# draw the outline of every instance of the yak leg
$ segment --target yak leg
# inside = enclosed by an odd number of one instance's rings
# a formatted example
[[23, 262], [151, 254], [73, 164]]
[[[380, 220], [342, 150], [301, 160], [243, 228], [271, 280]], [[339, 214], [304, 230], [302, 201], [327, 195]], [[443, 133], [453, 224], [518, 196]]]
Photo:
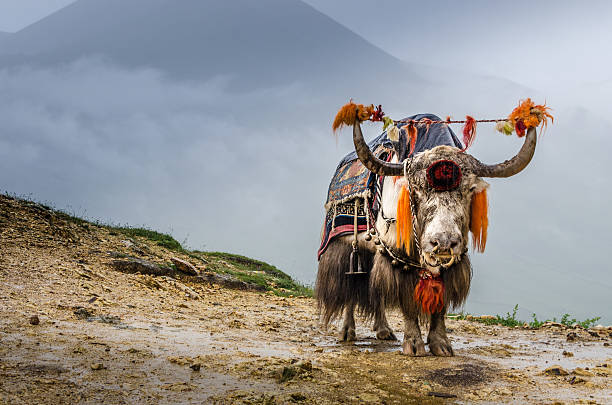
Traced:
[[384, 308], [380, 308], [377, 312], [375, 316], [374, 328], [373, 329], [376, 333], [377, 339], [382, 340], [397, 340], [397, 339], [388, 323], [385, 312]]
[[403, 348], [402, 349], [403, 354], [411, 356], [426, 356], [425, 345], [421, 336], [420, 328], [418, 322], [418, 316], [409, 313], [402, 308], [405, 324]]
[[341, 330], [340, 337], [341, 341], [354, 341], [356, 338], [355, 326], [354, 311], [355, 307], [355, 303], [349, 303], [345, 308], [345, 313], [343, 325]]
[[430, 327], [428, 335], [428, 343], [431, 353], [437, 356], [454, 356], [454, 354], [450, 341], [447, 336], [445, 322], [445, 316], [446, 310], [445, 308], [440, 312], [431, 315]]

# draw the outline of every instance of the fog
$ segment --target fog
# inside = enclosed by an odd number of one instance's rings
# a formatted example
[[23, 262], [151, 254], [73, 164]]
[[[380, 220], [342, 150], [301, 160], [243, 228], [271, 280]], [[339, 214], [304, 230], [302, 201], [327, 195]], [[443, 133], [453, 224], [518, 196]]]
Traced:
[[[523, 320], [535, 312], [541, 319], [568, 313], [580, 318], [600, 316], [610, 324], [612, 276], [606, 253], [612, 221], [606, 211], [611, 202], [610, 183], [606, 170], [612, 127], [606, 102], [611, 82], [602, 80], [596, 85], [579, 83], [548, 90], [520, 84], [510, 72], [499, 78], [432, 60], [405, 63], [402, 72], [396, 64], [397, 59], [378, 50], [368, 51], [367, 42], [317, 13], [309, 10], [302, 24], [342, 31], [342, 46], [351, 41], [363, 51], [367, 69], [343, 58], [328, 60], [329, 76], [284, 75], [282, 80], [267, 80], [284, 67], [258, 60], [258, 67], [269, 70], [259, 82], [247, 64], [231, 73], [184, 77], [166, 65], [131, 63], [98, 52], [57, 59], [13, 58], [0, 67], [0, 190], [41, 201], [74, 214], [107, 223], [143, 226], [170, 233], [188, 248], [229, 251], [268, 261], [300, 280], [310, 284], [316, 276], [316, 256], [328, 183], [339, 159], [352, 149], [350, 130], [333, 137], [329, 126], [337, 109], [351, 97], [360, 102], [382, 104], [393, 119], [424, 112], [459, 118], [467, 114], [480, 118], [499, 118], [508, 114], [521, 98], [529, 96], [554, 108], [555, 123], [540, 137], [534, 160], [524, 172], [512, 178], [491, 180], [490, 232], [486, 253], [473, 255], [474, 281], [465, 310], [478, 313], [504, 313], [519, 303]], [[505, 160], [519, 150], [522, 140], [498, 134], [489, 124], [481, 124], [471, 154], [488, 163]], [[304, 61], [318, 57], [316, 44], [302, 49]], [[380, 124], [365, 124], [364, 131], [369, 138], [380, 133]], [[252, 85], [240, 88], [235, 84], [249, 79]], [[282, 49], [283, 35], [274, 36]], [[215, 46], [225, 46], [220, 36]], [[554, 57], [560, 50], [546, 50]], [[333, 48], [333, 35], [326, 47]], [[86, 0], [83, 7], [97, 3]]]

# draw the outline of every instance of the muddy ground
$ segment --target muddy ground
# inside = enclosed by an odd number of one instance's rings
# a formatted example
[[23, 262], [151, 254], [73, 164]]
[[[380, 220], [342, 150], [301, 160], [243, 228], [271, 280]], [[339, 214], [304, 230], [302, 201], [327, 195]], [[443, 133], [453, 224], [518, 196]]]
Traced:
[[[241, 291], [195, 280], [117, 272], [111, 263], [119, 255], [138, 255], [154, 262], [167, 263], [172, 256], [193, 262], [193, 257], [170, 251], [140, 239], [127, 239], [102, 227], [65, 221], [36, 207], [2, 197], [0, 207], [0, 404], [69, 403], [98, 404], [217, 403], [221, 404], [334, 403], [410, 404], [435, 403], [612, 403], [612, 329], [587, 330], [553, 325], [537, 330], [488, 326], [474, 322], [450, 320], [446, 323], [457, 355], [451, 358], [424, 357], [412, 358], [400, 355], [400, 342], [377, 342], [374, 333], [361, 322], [358, 327], [358, 341], [348, 344], [338, 343], [336, 326], [324, 331], [319, 324], [313, 299], [302, 297], [281, 297], [268, 293]], [[395, 313], [389, 320], [401, 340], [401, 321]], [[202, 272], [206, 266], [194, 263]]]

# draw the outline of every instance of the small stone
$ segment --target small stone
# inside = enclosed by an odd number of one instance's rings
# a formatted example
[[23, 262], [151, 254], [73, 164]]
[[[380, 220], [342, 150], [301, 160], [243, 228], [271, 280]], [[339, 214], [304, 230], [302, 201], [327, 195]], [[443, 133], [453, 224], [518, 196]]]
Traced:
[[361, 393], [363, 394], [359, 394], [358, 398], [362, 401], [366, 403], [371, 403], [378, 404], [382, 403], [382, 401], [380, 397], [374, 394], [368, 393]]
[[195, 266], [194, 266], [190, 263], [184, 260], [174, 257], [172, 257], [171, 260], [177, 270], [189, 275], [195, 275], [195, 276], [199, 275], [199, 273]]
[[572, 371], [572, 374], [580, 376], [593, 376], [593, 373], [582, 368], [578, 367]]
[[565, 376], [569, 374], [565, 369], [558, 365], [554, 365], [544, 370], [544, 373], [549, 376]]
[[298, 393], [300, 392], [296, 393], [293, 393], [290, 395], [292, 399], [292, 400], [297, 401], [303, 401], [307, 399], [307, 396], [302, 393]]
[[201, 367], [201, 364], [199, 363], [193, 363], [195, 364], [191, 364], [190, 367], [193, 371], [197, 372], [200, 371]]
[[295, 367], [305, 371], [312, 371], [312, 365], [311, 361], [305, 361], [301, 360], [295, 363]]
[[92, 370], [100, 370], [104, 369], [104, 365], [101, 363], [94, 363], [90, 366]]
[[586, 382], [586, 380], [580, 377], [575, 376], [571, 376], [568, 380], [568, 382], [572, 385], [584, 383]]
[[565, 351], [565, 350], [562, 352], [563, 356], [568, 357], [572, 357], [574, 356], [573, 352]]
[[40, 321], [38, 316], [36, 315], [34, 315], [30, 317], [29, 322], [32, 325], [39, 325]]
[[578, 338], [578, 336], [576, 332], [569, 332], [566, 336], [566, 340], [569, 342], [574, 341]]

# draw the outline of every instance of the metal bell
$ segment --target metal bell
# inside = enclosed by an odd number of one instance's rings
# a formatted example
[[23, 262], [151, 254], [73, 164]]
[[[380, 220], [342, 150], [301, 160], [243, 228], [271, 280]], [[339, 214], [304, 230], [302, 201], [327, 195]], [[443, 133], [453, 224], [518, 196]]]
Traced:
[[384, 254], [385, 254], [385, 250], [384, 247], [379, 247], [378, 250], [379, 253]]
[[366, 233], [366, 236], [365, 234], [364, 238], [366, 241], [370, 241], [372, 238], [372, 236], [370, 234]]
[[405, 265], [403, 266], [404, 270], [407, 270], [405, 271], [409, 270], [409, 266], [408, 265]]
[[399, 263], [397, 260], [393, 259], [391, 263], [393, 266], [397, 266]]
[[379, 238], [375, 238], [374, 241], [374, 242], [376, 245], [380, 245], [381, 243]]

